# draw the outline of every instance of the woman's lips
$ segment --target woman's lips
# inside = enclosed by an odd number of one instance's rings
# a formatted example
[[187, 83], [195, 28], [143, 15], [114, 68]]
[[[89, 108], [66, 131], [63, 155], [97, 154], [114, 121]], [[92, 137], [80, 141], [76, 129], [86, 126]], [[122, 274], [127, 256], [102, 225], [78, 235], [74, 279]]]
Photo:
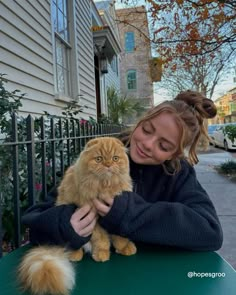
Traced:
[[142, 151], [138, 146], [137, 144], [136, 146], [138, 155], [143, 158], [150, 158], [150, 156], [149, 156]]

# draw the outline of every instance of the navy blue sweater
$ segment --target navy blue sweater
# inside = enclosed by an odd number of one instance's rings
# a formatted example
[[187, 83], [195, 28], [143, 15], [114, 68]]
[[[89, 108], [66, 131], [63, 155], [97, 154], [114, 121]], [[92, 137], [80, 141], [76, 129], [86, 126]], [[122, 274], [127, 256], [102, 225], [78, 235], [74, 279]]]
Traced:
[[[221, 226], [214, 207], [206, 192], [201, 186], [197, 180], [194, 168], [185, 161], [182, 161], [182, 168], [179, 173], [173, 176], [165, 174], [161, 165], [140, 165], [135, 163], [130, 160], [130, 171], [134, 186], [133, 192], [124, 192], [119, 196], [115, 197], [113, 205], [109, 213], [104, 217], [99, 220], [100, 224], [110, 233], [127, 237], [133, 241], [165, 246], [172, 246], [185, 249], [199, 251], [210, 251], [219, 249], [222, 244], [223, 238]], [[70, 224], [70, 218], [76, 208], [74, 205], [65, 205], [54, 207], [53, 205], [56, 194], [52, 194], [48, 196], [53, 199], [46, 203], [37, 205], [29, 209], [23, 217], [23, 223], [30, 227], [31, 237], [32, 244], [45, 244], [68, 245], [73, 248], [79, 248], [90, 239], [88, 238], [83, 238], [76, 234]]]

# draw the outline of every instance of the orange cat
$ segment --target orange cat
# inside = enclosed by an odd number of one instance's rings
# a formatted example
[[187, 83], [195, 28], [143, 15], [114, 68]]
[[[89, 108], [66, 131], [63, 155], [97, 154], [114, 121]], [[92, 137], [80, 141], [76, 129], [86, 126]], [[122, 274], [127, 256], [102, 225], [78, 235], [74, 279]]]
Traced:
[[[68, 169], [58, 189], [58, 197], [55, 205], [70, 204], [75, 204], [80, 207], [86, 204], [92, 204], [93, 199], [98, 198], [104, 200], [109, 197], [114, 197], [118, 195], [123, 191], [132, 191], [132, 184], [129, 172], [129, 164], [128, 159], [124, 145], [118, 139], [111, 137], [101, 137], [89, 141], [75, 164]], [[24, 289], [28, 289], [35, 294], [43, 294], [47, 293], [56, 294], [67, 294], [73, 288], [75, 280], [75, 276], [73, 268], [68, 260], [77, 261], [82, 260], [83, 254], [83, 249], [67, 252], [62, 247], [42, 246], [30, 250], [21, 263], [19, 269], [19, 278]], [[109, 260], [110, 254], [110, 239], [117, 253], [125, 255], [131, 255], [136, 253], [136, 247], [132, 242], [125, 238], [114, 235], [109, 236], [107, 232], [97, 223], [90, 239], [92, 256], [95, 261], [104, 261]]]

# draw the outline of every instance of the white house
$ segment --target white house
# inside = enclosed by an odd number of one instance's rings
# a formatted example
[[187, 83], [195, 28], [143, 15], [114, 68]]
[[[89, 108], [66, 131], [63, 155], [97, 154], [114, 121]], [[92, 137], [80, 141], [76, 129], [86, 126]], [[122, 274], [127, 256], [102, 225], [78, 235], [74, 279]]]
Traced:
[[[104, 87], [104, 79], [110, 75], [117, 81], [119, 72], [114, 78], [114, 72], [106, 71], [104, 62], [112, 60], [114, 56], [118, 56], [120, 51], [119, 40], [109, 27], [103, 21], [93, 1], [89, 0], [34, 0], [30, 1], [24, 0], [0, 0], [0, 25], [1, 29], [0, 44], [0, 73], [6, 74], [8, 91], [18, 89], [22, 92], [27, 94], [23, 101], [22, 114], [28, 114], [39, 115], [46, 111], [51, 114], [60, 115], [67, 102], [79, 98], [79, 104], [88, 108], [84, 108], [83, 118], [91, 117], [96, 118], [101, 113], [106, 113], [106, 86]], [[99, 31], [93, 28], [100, 28]]]
[[[111, 31], [115, 38], [114, 39], [118, 41], [119, 47], [119, 52], [121, 52], [120, 39], [120, 35], [118, 26], [116, 20], [116, 14], [115, 9], [114, 0], [106, 1], [98, 1], [96, 0], [95, 3], [96, 6], [102, 19], [106, 26], [108, 26], [111, 30]], [[113, 55], [108, 64], [108, 69], [109, 75], [105, 75], [104, 78], [104, 83], [106, 87], [107, 88], [111, 86], [115, 87], [118, 90], [120, 90], [120, 55]]]

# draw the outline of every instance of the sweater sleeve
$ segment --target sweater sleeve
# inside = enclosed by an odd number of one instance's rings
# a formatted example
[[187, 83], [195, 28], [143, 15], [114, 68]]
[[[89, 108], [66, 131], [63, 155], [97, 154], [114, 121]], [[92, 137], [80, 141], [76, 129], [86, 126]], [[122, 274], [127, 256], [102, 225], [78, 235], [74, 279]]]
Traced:
[[178, 247], [190, 250], [199, 251], [212, 251], [217, 250], [222, 246], [223, 236], [221, 226], [214, 207], [206, 192], [197, 181], [194, 169], [192, 167], [180, 176], [175, 185], [175, 189], [173, 192], [172, 201], [158, 201], [154, 203], [147, 202], [142, 196], [132, 192], [125, 192], [115, 198], [112, 208], [106, 216], [100, 219], [100, 224], [110, 233], [127, 237], [132, 240], [141, 242], [161, 245]]
[[33, 245], [45, 244], [66, 246], [73, 249], [78, 249], [84, 244], [89, 241], [90, 236], [85, 238], [79, 236], [74, 230], [71, 225], [70, 219], [76, 208], [76, 206], [72, 205], [66, 205], [54, 206], [54, 201], [50, 199], [50, 201], [32, 206], [25, 213], [22, 218], [22, 223], [29, 227], [30, 231], [30, 240]]

